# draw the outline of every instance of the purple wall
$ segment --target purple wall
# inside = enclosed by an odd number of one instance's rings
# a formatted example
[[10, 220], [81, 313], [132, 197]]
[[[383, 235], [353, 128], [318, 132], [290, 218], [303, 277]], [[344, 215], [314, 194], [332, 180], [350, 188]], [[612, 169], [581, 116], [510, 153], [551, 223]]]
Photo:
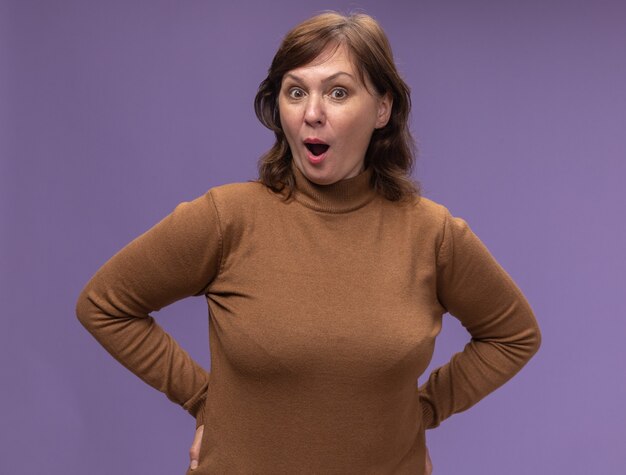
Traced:
[[[624, 179], [626, 175], [626, 4], [621, 1], [358, 1], [260, 2], [158, 1], [13, 0], [0, 2], [0, 298], [1, 302], [0, 474], [183, 474], [195, 423], [188, 415], [115, 362], [80, 325], [74, 314], [75, 299], [85, 282], [109, 256], [183, 202], [218, 184], [254, 178], [257, 157], [271, 144], [271, 135], [258, 124], [251, 108], [255, 91], [283, 34], [297, 22], [321, 10], [361, 8], [379, 19], [391, 39], [399, 66], [414, 92], [413, 126], [421, 151], [416, 174], [427, 196], [448, 206], [454, 215], [463, 216], [525, 292], [538, 317], [544, 335], [542, 350], [514, 380], [467, 412], [455, 416], [427, 435], [436, 474], [619, 474], [626, 465], [626, 409], [626, 305], [623, 297], [626, 278], [626, 233]], [[158, 319], [197, 360], [209, 368], [206, 307], [203, 299], [190, 299], [156, 314]], [[468, 335], [448, 316], [433, 364], [441, 364], [462, 347]]]

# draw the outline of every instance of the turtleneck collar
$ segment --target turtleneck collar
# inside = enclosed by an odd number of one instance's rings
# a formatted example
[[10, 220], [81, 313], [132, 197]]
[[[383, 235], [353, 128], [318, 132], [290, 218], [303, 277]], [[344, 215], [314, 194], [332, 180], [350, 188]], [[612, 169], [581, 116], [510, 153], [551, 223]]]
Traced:
[[319, 185], [309, 180], [292, 161], [292, 167], [295, 179], [295, 199], [302, 204], [314, 210], [330, 213], [344, 213], [356, 210], [364, 206], [375, 198], [376, 192], [370, 184], [372, 173], [371, 167], [353, 177], [328, 185]]

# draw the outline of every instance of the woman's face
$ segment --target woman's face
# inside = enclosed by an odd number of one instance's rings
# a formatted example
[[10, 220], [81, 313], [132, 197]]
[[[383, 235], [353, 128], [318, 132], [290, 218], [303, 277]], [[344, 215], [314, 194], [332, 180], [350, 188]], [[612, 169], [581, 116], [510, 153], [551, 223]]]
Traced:
[[389, 95], [379, 96], [368, 92], [376, 90], [367, 78], [367, 87], [360, 80], [346, 49], [343, 45], [334, 51], [330, 50], [323, 53], [311, 63], [287, 72], [282, 79], [278, 102], [281, 124], [291, 151], [295, 164], [308, 179], [318, 184], [325, 185], [356, 176], [364, 169], [364, 159], [373, 131], [386, 125], [391, 112], [392, 102]]

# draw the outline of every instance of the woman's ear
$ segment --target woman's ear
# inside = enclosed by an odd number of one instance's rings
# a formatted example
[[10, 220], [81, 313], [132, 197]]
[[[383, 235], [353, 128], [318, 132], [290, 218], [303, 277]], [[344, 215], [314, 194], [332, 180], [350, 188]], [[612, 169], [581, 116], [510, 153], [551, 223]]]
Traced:
[[393, 99], [390, 93], [388, 92], [381, 96], [379, 100], [377, 118], [375, 128], [378, 129], [382, 128], [386, 126], [390, 118], [393, 104]]

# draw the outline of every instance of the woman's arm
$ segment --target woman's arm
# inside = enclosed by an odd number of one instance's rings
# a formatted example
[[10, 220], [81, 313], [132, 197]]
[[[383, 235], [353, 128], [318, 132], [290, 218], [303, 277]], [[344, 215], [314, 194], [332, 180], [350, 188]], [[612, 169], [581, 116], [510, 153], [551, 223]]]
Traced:
[[145, 233], [134, 240], [115, 255], [98, 270], [80, 294], [76, 308], [77, 318], [111, 355], [147, 383], [166, 394], [169, 399], [179, 404], [197, 419], [197, 426], [202, 424], [201, 416], [208, 383], [209, 374], [194, 361], [155, 321], [150, 313], [185, 297], [203, 294], [219, 271], [222, 245], [219, 221], [211, 195], [208, 193], [194, 200], [179, 204], [173, 212]]
[[537, 351], [540, 345], [541, 335], [533, 311], [521, 291], [463, 219], [454, 217], [446, 210], [443, 239], [438, 253], [437, 270], [437, 290], [439, 301], [450, 314], [458, 318], [471, 335], [471, 341], [445, 365], [432, 372], [427, 382], [418, 389], [426, 429], [434, 428], [451, 415], [467, 409], [512, 378]]

